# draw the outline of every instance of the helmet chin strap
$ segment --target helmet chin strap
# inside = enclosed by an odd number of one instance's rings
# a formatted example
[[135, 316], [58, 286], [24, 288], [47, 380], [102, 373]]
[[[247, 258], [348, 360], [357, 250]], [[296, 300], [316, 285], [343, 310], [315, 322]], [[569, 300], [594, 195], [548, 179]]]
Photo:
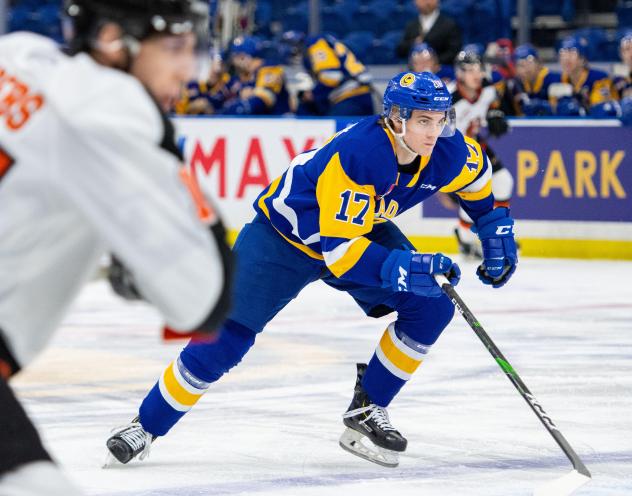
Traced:
[[390, 125], [389, 118], [385, 118], [385, 124], [388, 129], [393, 135], [396, 139], [399, 144], [408, 152], [414, 155], [419, 155], [419, 153], [410, 148], [407, 144], [404, 139], [406, 132], [406, 119], [401, 119], [402, 125], [402, 133], [396, 133]]

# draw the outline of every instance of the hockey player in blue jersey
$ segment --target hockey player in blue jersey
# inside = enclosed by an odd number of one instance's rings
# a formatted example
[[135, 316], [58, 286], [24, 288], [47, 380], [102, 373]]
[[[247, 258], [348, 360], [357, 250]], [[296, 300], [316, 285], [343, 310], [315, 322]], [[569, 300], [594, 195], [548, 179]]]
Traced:
[[255, 201], [256, 217], [241, 230], [234, 247], [238, 260], [234, 283], [233, 308], [215, 343], [190, 342], [166, 369], [140, 405], [138, 418], [114, 433], [106, 443], [114, 458], [125, 464], [137, 455], [145, 456], [156, 436], [164, 436], [218, 379], [241, 361], [267, 323], [310, 283], [321, 279], [333, 288], [349, 293], [369, 317], [380, 317], [396, 311], [398, 317], [387, 326], [368, 364], [359, 364], [353, 399], [343, 419], [346, 428], [340, 439], [340, 446], [357, 455], [384, 466], [397, 466], [399, 453], [405, 450], [408, 442], [390, 423], [386, 408], [425, 358], [453, 316], [454, 308], [432, 276], [444, 273], [455, 286], [460, 278], [460, 268], [442, 253], [419, 253], [390, 219], [418, 204], [439, 191], [456, 193], [472, 219], [482, 243], [484, 261], [476, 271], [482, 283], [501, 288], [515, 271], [517, 260], [512, 219], [507, 208], [494, 209], [491, 188], [492, 166], [476, 141], [456, 131], [450, 95], [444, 82], [430, 73], [403, 72], [391, 79], [384, 93], [382, 115], [369, 117], [335, 135], [323, 147], [297, 155], [283, 174], [272, 182]]
[[514, 58], [516, 66], [516, 90], [520, 98], [520, 108], [523, 114], [528, 116], [543, 115], [552, 115], [552, 104], [553, 98], [549, 91], [551, 86], [561, 82], [561, 75], [542, 65], [537, 50], [531, 44], [524, 44], [517, 47], [514, 53]]
[[616, 110], [618, 106], [612, 103], [616, 101], [616, 94], [612, 82], [607, 73], [600, 70], [589, 68], [588, 63], [588, 41], [580, 36], [569, 36], [562, 41], [559, 51], [559, 61], [562, 69], [561, 82], [569, 85], [571, 96], [566, 96], [557, 100], [556, 109], [556, 115], [583, 115], [587, 114], [597, 117], [617, 116]]
[[622, 65], [619, 67], [620, 72], [614, 76], [613, 81], [617, 93], [620, 100], [621, 114], [621, 120], [625, 126], [632, 126], [632, 29], [624, 31], [619, 43], [619, 48]]
[[371, 91], [372, 78], [366, 67], [348, 47], [331, 35], [324, 34], [308, 37], [302, 45], [303, 64], [313, 81], [313, 86], [310, 90], [302, 92], [299, 96], [298, 115], [342, 116], [366, 116], [374, 113]]
[[223, 108], [215, 113], [226, 115], [282, 115], [290, 112], [289, 95], [286, 86], [284, 70], [282, 66], [261, 57], [260, 39], [252, 36], [237, 37], [232, 43], [229, 52], [229, 59], [235, 73], [227, 84], [228, 91], [233, 98], [225, 102]]

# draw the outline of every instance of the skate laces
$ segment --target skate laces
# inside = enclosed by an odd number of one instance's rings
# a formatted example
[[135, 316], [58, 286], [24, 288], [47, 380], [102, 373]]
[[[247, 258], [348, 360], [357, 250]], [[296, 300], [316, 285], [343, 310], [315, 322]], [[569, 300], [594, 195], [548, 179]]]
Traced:
[[397, 431], [392, 425], [388, 416], [386, 409], [375, 404], [370, 404], [370, 405], [345, 412], [343, 418], [353, 417], [362, 413], [371, 412], [362, 420], [358, 423], [363, 424], [372, 419], [373, 419], [380, 429], [387, 431]]
[[151, 434], [145, 431], [141, 424], [136, 422], [112, 429], [113, 434], [119, 437], [131, 447], [135, 453], [141, 450], [138, 455], [138, 459], [141, 460], [145, 459], [149, 455], [153, 438]]

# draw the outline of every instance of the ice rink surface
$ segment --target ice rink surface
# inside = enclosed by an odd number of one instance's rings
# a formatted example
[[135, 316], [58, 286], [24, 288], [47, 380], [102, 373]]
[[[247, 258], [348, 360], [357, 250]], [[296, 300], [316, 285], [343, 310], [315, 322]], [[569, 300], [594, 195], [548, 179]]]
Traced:
[[[388, 409], [393, 423], [409, 440], [408, 449], [395, 469], [384, 468], [348, 454], [337, 446], [343, 428], [341, 418], [351, 398], [357, 361], [368, 361], [390, 318], [368, 319], [348, 296], [319, 283], [311, 285], [270, 324], [241, 364], [216, 384], [189, 414], [165, 437], [155, 441], [149, 460], [102, 470], [109, 429], [130, 421], [147, 390], [184, 343], [162, 344], [159, 337], [160, 318], [145, 305], [125, 303], [113, 296], [103, 282], [93, 282], [85, 289], [46, 353], [12, 382], [56, 459], [87, 494], [103, 496], [229, 495], [280, 496], [388, 495], [413, 496], [530, 495], [535, 487], [570, 471], [570, 463], [458, 313], [426, 360]], [[500, 291], [485, 287], [475, 278], [473, 263], [461, 264], [464, 274], [459, 293], [594, 475], [591, 483], [577, 491], [576, 495], [632, 496], [632, 262], [619, 262], [522, 259], [513, 280]]]

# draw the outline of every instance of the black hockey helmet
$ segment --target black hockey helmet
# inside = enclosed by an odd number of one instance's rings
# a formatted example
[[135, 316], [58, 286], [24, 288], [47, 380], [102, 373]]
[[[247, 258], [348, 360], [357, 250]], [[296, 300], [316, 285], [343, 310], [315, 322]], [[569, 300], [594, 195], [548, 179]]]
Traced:
[[467, 65], [479, 64], [482, 68], [483, 62], [481, 56], [477, 52], [473, 50], [461, 50], [457, 55], [455, 59], [454, 64], [456, 69], [464, 69]]
[[176, 35], [190, 33], [196, 33], [197, 43], [208, 44], [209, 11], [208, 2], [200, 0], [64, 0], [64, 13], [66, 17], [66, 36], [71, 52], [88, 51], [100, 27], [106, 22], [113, 22], [119, 25], [124, 32], [124, 36], [140, 42], [153, 34], [163, 34]]

